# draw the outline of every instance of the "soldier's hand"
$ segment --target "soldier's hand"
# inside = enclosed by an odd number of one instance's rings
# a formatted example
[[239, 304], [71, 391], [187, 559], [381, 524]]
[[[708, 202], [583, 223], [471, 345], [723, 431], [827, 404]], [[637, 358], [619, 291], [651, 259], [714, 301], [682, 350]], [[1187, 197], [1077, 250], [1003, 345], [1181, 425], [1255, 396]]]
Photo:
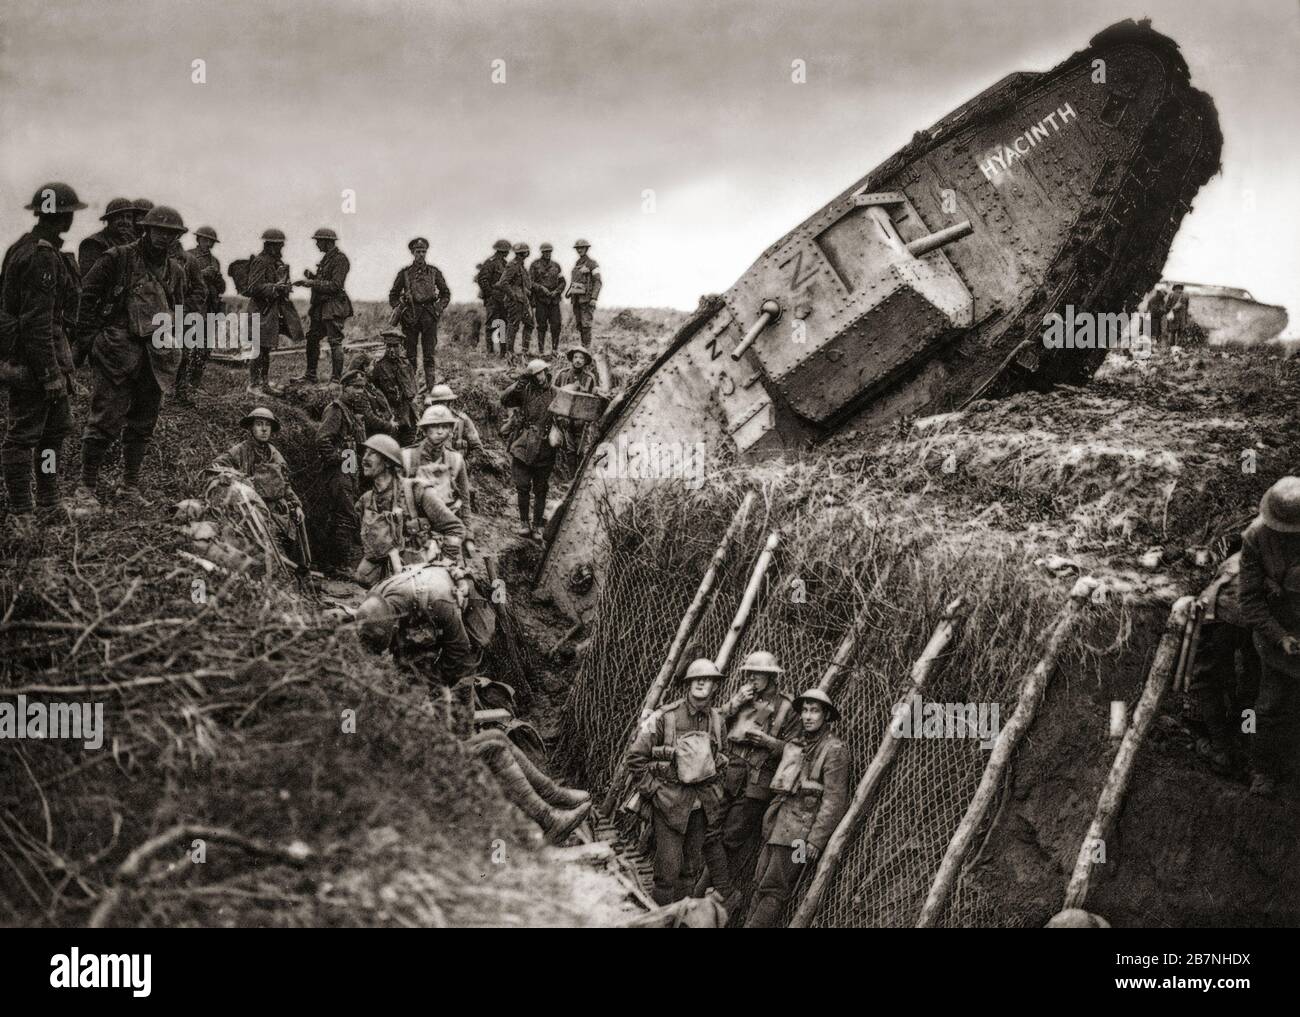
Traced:
[[1300, 655], [1300, 638], [1289, 635], [1283, 637], [1281, 645], [1283, 650], [1287, 655], [1294, 656]]
[[755, 691], [752, 683], [746, 683], [741, 686], [738, 695], [741, 703], [747, 703], [752, 702], [755, 696]]
[[291, 512], [293, 520], [296, 524], [302, 524], [305, 520], [304, 512], [300, 506], [295, 506]]

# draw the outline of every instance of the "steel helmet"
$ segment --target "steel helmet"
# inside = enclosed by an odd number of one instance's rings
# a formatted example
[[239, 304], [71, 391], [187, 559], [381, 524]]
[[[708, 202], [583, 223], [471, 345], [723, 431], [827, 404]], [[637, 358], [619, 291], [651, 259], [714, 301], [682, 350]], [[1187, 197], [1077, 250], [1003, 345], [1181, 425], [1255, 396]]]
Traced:
[[589, 248], [591, 246], [588, 240], [579, 238], [573, 245], [575, 249]]
[[840, 714], [838, 709], [827, 693], [818, 688], [812, 688], [803, 693], [793, 701], [794, 708], [801, 710], [804, 702], [816, 702], [825, 709], [828, 721], [834, 721], [838, 719]]
[[381, 596], [371, 595], [366, 597], [356, 610], [354, 617], [359, 626], [359, 633], [362, 639], [374, 648], [381, 650], [388, 646], [397, 628], [398, 615]]
[[338, 234], [332, 228], [322, 227], [317, 230], [313, 233], [311, 238], [315, 240], [332, 240], [337, 242], [338, 238]]
[[186, 232], [186, 228], [180, 215], [176, 210], [168, 206], [159, 205], [150, 209], [140, 221], [139, 225], [145, 227], [156, 227], [169, 230], [179, 234]]
[[549, 364], [544, 359], [538, 358], [534, 358], [528, 362], [524, 369], [524, 374], [530, 376], [537, 376], [549, 369]]
[[508, 240], [500, 239], [493, 243], [493, 250], [508, 253], [511, 251], [511, 246]]
[[193, 232], [195, 237], [204, 237], [210, 239], [215, 243], [219, 242], [218, 235], [212, 226], [202, 226]]
[[364, 444], [365, 447], [374, 451], [400, 469], [403, 465], [400, 446], [394, 438], [385, 434], [376, 434], [367, 439]]
[[719, 679], [724, 677], [712, 660], [708, 658], [698, 658], [689, 665], [683, 675], [682, 681], [687, 682], [699, 678], [712, 678]]
[[457, 398], [450, 386], [444, 383], [440, 383], [433, 386], [426, 395], [426, 404], [443, 403], [453, 401]]
[[250, 427], [253, 422], [257, 420], [265, 420], [270, 422], [273, 433], [280, 431], [280, 424], [273, 412], [269, 408], [263, 407], [257, 407], [252, 410], [240, 420], [241, 426]]
[[579, 342], [572, 342], [566, 347], [563, 352], [566, 357], [570, 357], [573, 353], [581, 353], [587, 357], [588, 361], [592, 360], [590, 350]]
[[1270, 529], [1284, 533], [1293, 533], [1300, 532], [1300, 477], [1284, 476], [1277, 481], [1267, 490], [1260, 503], [1260, 515], [1265, 525]]
[[408, 244], [408, 250], [412, 251], [418, 246], [422, 246], [427, 249], [431, 246], [429, 242], [425, 237], [414, 237]]
[[261, 236], [261, 240], [265, 242], [273, 242], [284, 243], [286, 238], [284, 232], [277, 228], [269, 228], [264, 231]]
[[[31, 201], [24, 207], [40, 214], [53, 214], [84, 209], [88, 206], [80, 201], [74, 189], [69, 185], [59, 182], [51, 182], [43, 185], [36, 191]], [[53, 208], [48, 207], [52, 202]]]
[[118, 197], [112, 199], [107, 203], [104, 214], [99, 217], [101, 221], [105, 221], [114, 216], [121, 214], [128, 214], [135, 211], [135, 207], [131, 199]]
[[544, 242], [540, 245], [539, 250], [541, 252], [549, 252], [554, 250], [553, 245], [548, 242]]
[[399, 330], [391, 329], [387, 329], [381, 333], [380, 338], [384, 341], [385, 345], [392, 345], [405, 342], [405, 334]]
[[774, 654], [769, 651], [753, 651], [747, 656], [742, 666], [742, 671], [765, 672], [773, 674], [783, 674], [784, 670], [780, 667]]
[[144, 198], [134, 199], [133, 205], [136, 210], [142, 213], [149, 211], [154, 207], [154, 203], [150, 199]]
[[513, 251], [517, 254], [531, 254], [529, 245], [520, 241], [514, 245]]
[[444, 404], [439, 402], [431, 405], [426, 408], [418, 423], [419, 428], [436, 425], [455, 425], [458, 421], [454, 413]]
[[339, 380], [340, 385], [345, 388], [349, 386], [353, 381], [360, 380], [364, 383], [366, 380], [366, 376], [364, 372], [355, 368], [345, 372]]

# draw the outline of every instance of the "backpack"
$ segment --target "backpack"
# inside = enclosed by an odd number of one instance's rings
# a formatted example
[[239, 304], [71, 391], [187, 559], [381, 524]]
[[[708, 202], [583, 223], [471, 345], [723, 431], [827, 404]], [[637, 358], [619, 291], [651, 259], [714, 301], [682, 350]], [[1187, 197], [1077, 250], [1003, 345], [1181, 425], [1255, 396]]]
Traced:
[[229, 264], [227, 271], [235, 286], [236, 291], [239, 295], [248, 296], [247, 287], [249, 270], [255, 255], [251, 255], [247, 258], [233, 261]]

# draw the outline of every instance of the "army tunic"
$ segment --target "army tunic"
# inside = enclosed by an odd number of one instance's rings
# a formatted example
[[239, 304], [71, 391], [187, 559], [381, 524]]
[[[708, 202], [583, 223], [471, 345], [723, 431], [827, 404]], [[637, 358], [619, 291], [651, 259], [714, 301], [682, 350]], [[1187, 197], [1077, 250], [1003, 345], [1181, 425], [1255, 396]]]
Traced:
[[83, 279], [98, 259], [111, 248], [131, 243], [136, 237], [135, 231], [128, 225], [123, 226], [109, 226], [82, 240], [78, 248], [77, 262], [80, 275]]
[[357, 497], [357, 473], [360, 463], [360, 447], [366, 438], [364, 427], [350, 407], [337, 398], [327, 405], [317, 431], [317, 448], [321, 463], [328, 542], [319, 557], [333, 565], [349, 566], [355, 557], [358, 537], [359, 520], [354, 503]]
[[490, 352], [494, 341], [499, 341], [499, 354], [503, 359], [507, 352], [504, 332], [507, 326], [509, 316], [503, 300], [496, 287], [508, 263], [503, 251], [497, 253], [482, 264], [476, 276], [476, 280], [484, 306], [485, 340], [485, 352]]
[[269, 442], [262, 442], [250, 437], [234, 445], [213, 462], [213, 468], [234, 470], [250, 480], [254, 489], [266, 505], [277, 528], [277, 534], [284, 545], [292, 547], [298, 543], [297, 529], [293, 514], [302, 511], [301, 501], [290, 483], [288, 464], [281, 453]]
[[411, 263], [398, 272], [389, 294], [390, 307], [403, 309], [397, 323], [406, 337], [406, 352], [413, 374], [418, 368], [423, 367], [427, 386], [435, 384], [438, 323], [450, 300], [450, 290], [441, 271], [436, 266], [426, 263]]
[[533, 327], [529, 298], [530, 282], [526, 260], [517, 257], [506, 265], [495, 285], [495, 291], [506, 315], [506, 331], [504, 339], [504, 346], [507, 352], [512, 352], [517, 338], [521, 340], [520, 353], [528, 353]]
[[585, 254], [577, 260], [571, 274], [571, 280], [568, 292], [574, 317], [574, 324], [579, 333], [584, 346], [590, 346], [595, 305], [603, 286], [598, 263]]
[[[359, 515], [363, 557], [357, 568], [355, 579], [364, 585], [371, 585], [390, 573], [389, 551], [394, 549], [399, 551], [413, 543], [420, 543], [424, 532], [431, 532], [438, 537], [446, 557], [459, 561], [462, 544], [467, 532], [465, 525], [448, 507], [431, 486], [418, 485], [413, 494], [417, 518], [411, 519], [398, 510], [406, 507], [401, 500], [401, 482], [393, 475], [392, 481], [383, 491], [376, 486], [360, 496], [355, 506]], [[400, 520], [402, 532], [396, 532]]]
[[[587, 436], [589, 432], [587, 423], [558, 416], [554, 418], [563, 435], [563, 444], [560, 453], [564, 462], [564, 467], [570, 475], [575, 475], [578, 461], [584, 453]], [[560, 388], [576, 388], [579, 392], [593, 393], [597, 386], [597, 377], [589, 365], [579, 369], [569, 366], [558, 371], [555, 378], [555, 387]]]
[[415, 468], [417, 477], [429, 483], [441, 501], [462, 518], [469, 510], [472, 497], [472, 490], [464, 457], [445, 444], [440, 448], [435, 448], [426, 440], [415, 446]]
[[417, 419], [414, 401], [417, 395], [418, 387], [413, 366], [403, 353], [394, 354], [391, 347], [376, 363], [371, 371], [370, 380], [384, 395], [398, 423], [400, 443], [408, 443], [414, 439]]
[[250, 298], [250, 310], [259, 316], [259, 355], [250, 362], [251, 382], [256, 385], [266, 380], [269, 374], [271, 352], [278, 344], [278, 338], [282, 333], [295, 342], [304, 340], [303, 327], [297, 311], [289, 297], [287, 289], [281, 292], [280, 287], [289, 287], [290, 268], [281, 258], [262, 251], [250, 260], [245, 288]]
[[553, 348], [558, 349], [562, 322], [560, 309], [566, 281], [559, 263], [552, 259], [538, 259], [533, 261], [529, 267], [532, 299], [538, 337], [538, 349], [540, 353], [546, 353], [546, 339], [549, 331]]
[[381, 581], [370, 590], [371, 595], [378, 596], [400, 620], [394, 650], [394, 656], [417, 665], [423, 659], [434, 658], [429, 679], [434, 683], [450, 686], [477, 673], [480, 654], [475, 648], [464, 626], [461, 599], [457, 592], [457, 581], [447, 566], [427, 564], [418, 568], [408, 568]]
[[343, 374], [343, 322], [353, 315], [353, 306], [345, 290], [346, 279], [350, 269], [349, 259], [335, 246], [323, 255], [311, 281], [306, 340], [306, 373], [310, 378], [316, 375], [321, 339], [325, 337], [331, 349], [332, 376], [336, 381]]

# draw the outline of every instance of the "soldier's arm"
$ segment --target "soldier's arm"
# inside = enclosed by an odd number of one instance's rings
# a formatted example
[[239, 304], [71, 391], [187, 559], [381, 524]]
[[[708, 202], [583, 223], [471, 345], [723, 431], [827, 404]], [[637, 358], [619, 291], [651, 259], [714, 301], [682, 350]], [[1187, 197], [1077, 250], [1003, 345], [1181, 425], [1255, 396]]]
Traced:
[[278, 280], [274, 278], [270, 270], [268, 261], [255, 256], [250, 263], [246, 288], [250, 296], [260, 301], [266, 302], [275, 298]]
[[405, 290], [406, 270], [402, 269], [397, 274], [389, 292], [388, 299], [389, 305], [394, 308], [400, 303]]
[[420, 500], [420, 510], [430, 525], [431, 530], [443, 540], [450, 550], [454, 552], [452, 558], [459, 558], [460, 548], [468, 532], [465, 525], [441, 500], [431, 488], [424, 488]]
[[89, 339], [100, 329], [104, 310], [108, 301], [112, 299], [112, 292], [116, 281], [118, 256], [110, 252], [106, 252], [95, 261], [89, 273], [83, 277], [76, 329], [79, 343]]
[[216, 296], [222, 296], [226, 291], [227, 285], [225, 277], [221, 269], [220, 262], [213, 258], [208, 267], [204, 269], [204, 280], [210, 292]]
[[79, 272], [83, 279], [88, 273], [103, 252], [99, 241], [91, 238], [85, 238], [78, 247], [78, 266]]
[[829, 749], [823, 769], [822, 780], [825, 789], [822, 796], [818, 811], [807, 838], [807, 843], [813, 846], [820, 853], [824, 850], [829, 839], [848, 807], [849, 762], [847, 752], [842, 744]]
[[472, 491], [467, 468], [463, 456], [459, 468], [453, 480], [453, 487], [463, 504], [468, 507], [472, 497]]
[[478, 456], [486, 456], [486, 450], [476, 425], [473, 420], [467, 416], [462, 418], [464, 422], [464, 434], [467, 450], [472, 454]]
[[627, 755], [627, 769], [633, 780], [639, 784], [645, 784], [654, 774], [653, 768], [655, 749], [662, 741], [663, 721], [661, 712], [657, 711], [641, 723], [636, 737], [629, 748]]
[[313, 289], [324, 294], [332, 296], [342, 292], [350, 269], [350, 263], [345, 255], [340, 253], [339, 257], [334, 259], [328, 274], [317, 277], [314, 281]]
[[59, 254], [54, 248], [38, 244], [29, 260], [23, 278], [19, 281], [22, 286], [18, 314], [23, 356], [35, 379], [48, 387], [62, 382], [62, 374], [58, 366], [54, 340], [54, 318], [58, 304]]
[[205, 312], [208, 295], [208, 288], [201, 269], [193, 259], [183, 258], [180, 263], [183, 269], [184, 286], [185, 286], [183, 302], [186, 311], [201, 313]]
[[602, 286], [602, 279], [598, 264], [592, 260], [590, 265], [591, 273], [591, 283], [589, 295], [591, 303], [595, 303], [600, 294]]
[[241, 443], [237, 443], [212, 461], [212, 468], [217, 469], [219, 468], [230, 469], [242, 472], [242, 467], [237, 454]]
[[337, 455], [338, 441], [342, 428], [342, 415], [336, 405], [330, 404], [325, 410], [317, 430], [317, 449], [323, 461], [327, 464], [333, 463], [337, 468]]
[[434, 280], [439, 292], [437, 303], [440, 315], [450, 303], [451, 296], [449, 288], [441, 271], [435, 267], [434, 270]]
[[271, 446], [271, 457], [273, 464], [279, 468], [285, 484], [285, 493], [282, 499], [291, 507], [301, 511], [302, 507], [300, 499], [292, 485], [290, 478], [290, 472], [287, 460], [277, 448]]
[[562, 272], [557, 272], [556, 277], [556, 284], [550, 294], [553, 297], [561, 297], [566, 287], [566, 280]]
[[1268, 579], [1259, 545], [1259, 533], [1253, 526], [1244, 534], [1240, 562], [1239, 597], [1240, 610], [1243, 622], [1251, 629], [1261, 634], [1268, 645], [1279, 648], [1287, 631], [1278, 621], [1268, 606]]
[[524, 401], [524, 397], [520, 387], [520, 382], [515, 382], [505, 390], [501, 397], [501, 404], [505, 407], [519, 407], [523, 405]]

